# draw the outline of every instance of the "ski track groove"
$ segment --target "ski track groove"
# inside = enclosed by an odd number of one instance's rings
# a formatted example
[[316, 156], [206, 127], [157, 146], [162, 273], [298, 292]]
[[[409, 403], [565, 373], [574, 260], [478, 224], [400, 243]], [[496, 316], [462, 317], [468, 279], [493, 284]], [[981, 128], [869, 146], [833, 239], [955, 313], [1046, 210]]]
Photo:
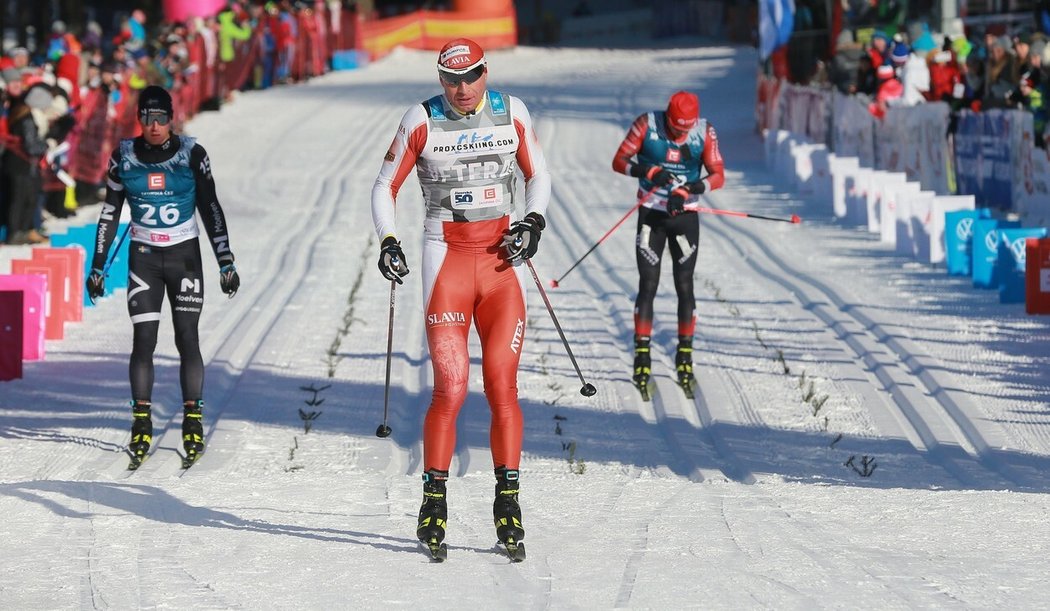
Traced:
[[[273, 245], [267, 251], [269, 259], [279, 263], [263, 266], [263, 270], [275, 270], [272, 276], [286, 280], [268, 287], [269, 291], [258, 290], [256, 300], [240, 304], [242, 313], [225, 333], [213, 333], [207, 338], [222, 338], [201, 351], [213, 355], [206, 361], [209, 367], [220, 365], [224, 372], [209, 390], [210, 421], [205, 429], [208, 444], [220, 424], [223, 412], [233, 400], [243, 375], [248, 372], [255, 357], [259, 353], [287, 307], [299, 293], [306, 278], [305, 274], [320, 247], [319, 237], [332, 226], [346, 199], [348, 176], [339, 174], [338, 168], [352, 166], [356, 157], [365, 156], [367, 148], [343, 145], [341, 153], [332, 156], [327, 166], [317, 172], [319, 180], [314, 180], [316, 195], [305, 199], [313, 204], [311, 210], [299, 216], [301, 223], [282, 234], [282, 243]], [[200, 472], [206, 458], [202, 456], [201, 463], [179, 473], [180, 477], [194, 470]], [[211, 459], [204, 471], [215, 471], [221, 464]], [[175, 429], [176, 414], [168, 425]]]
[[662, 500], [655, 510], [647, 515], [646, 521], [639, 521], [629, 545], [630, 552], [625, 563], [616, 597], [614, 607], [621, 608], [629, 606], [637, 579], [638, 574], [649, 546], [649, 532], [655, 519], [664, 513], [673, 502], [682, 495], [686, 488], [682, 484], [674, 494]]
[[[690, 403], [674, 380], [665, 375], [653, 376], [659, 386], [653, 397], [653, 403], [662, 437], [668, 441], [679, 461], [690, 467], [689, 479], [703, 481], [698, 465], [703, 463], [703, 453], [713, 449], [718, 468], [725, 478], [748, 484], [756, 483], [755, 477], [727, 440], [717, 432], [713, 411], [734, 422], [733, 412], [743, 414], [743, 421], [755, 424], [762, 423], [734, 376], [725, 374], [722, 366], [718, 376], [698, 376], [697, 399], [691, 404], [702, 426], [689, 428], [704, 438], [703, 450], [696, 449], [696, 438], [674, 433], [668, 417], [669, 407], [664, 405], [663, 395], [674, 397], [681, 414], [685, 414], [684, 404]], [[632, 269], [599, 247], [588, 256], [604, 262], [597, 267], [609, 273], [600, 277], [584, 262], [572, 272], [584, 277], [589, 293], [599, 298], [592, 301], [606, 304], [604, 314], [620, 331], [619, 338], [633, 338], [633, 318], [624, 313], [617, 313], [608, 297], [612, 295], [629, 295], [637, 293], [629, 280], [617, 270]], [[583, 223], [558, 224], [559, 246], [566, 254], [558, 259], [574, 261], [592, 245], [595, 238], [586, 236]], [[799, 547], [807, 557], [827, 574], [840, 574], [843, 582], [848, 582], [849, 575], [840, 566], [853, 566], [860, 572], [867, 572], [849, 558], [840, 556], [838, 565], [828, 561], [818, 553], [801, 544], [799, 539]], [[552, 204], [561, 201], [581, 201], [571, 183], [555, 182]], [[654, 365], [658, 362], [669, 371], [674, 371], [671, 357], [664, 353], [660, 344], [655, 338], [652, 347]], [[678, 298], [667, 282], [661, 282], [661, 288], [657, 296], [658, 301], [671, 303]], [[716, 395], [728, 400], [734, 408], [708, 406], [705, 397]], [[721, 390], [721, 374], [730, 377], [730, 392], [712, 390], [716, 383]], [[611, 280], [617, 284], [619, 291], [603, 289], [601, 285]], [[770, 495], [763, 493], [770, 506], [781, 507]], [[610, 239], [621, 232], [635, 229], [621, 226]], [[631, 217], [624, 225], [636, 225], [636, 217]], [[630, 391], [641, 402], [632, 383]], [[633, 194], [625, 197], [625, 210]], [[688, 452], [685, 444], [693, 445]], [[630, 252], [634, 253], [633, 243]]]
[[[891, 394], [886, 408], [898, 411], [897, 420], [908, 423], [927, 448], [925, 453], [916, 448], [968, 487], [985, 487], [955, 457], [948, 455], [947, 446], [958, 445], [977, 464], [995, 476], [1022, 487], [1031, 486], [1025, 477], [999, 462], [991, 453], [988, 444], [958, 405], [919, 362], [915, 347], [907, 348], [882, 328], [882, 324], [866, 316], [829, 286], [808, 274], [798, 271], [778, 256], [751, 231], [717, 217], [722, 230], [710, 232], [713, 238], [727, 245], [758, 274], [782, 286], [803, 309], [827, 325], [846, 348], [867, 366], [867, 372]], [[746, 238], [748, 247], [742, 246], [738, 237]]]

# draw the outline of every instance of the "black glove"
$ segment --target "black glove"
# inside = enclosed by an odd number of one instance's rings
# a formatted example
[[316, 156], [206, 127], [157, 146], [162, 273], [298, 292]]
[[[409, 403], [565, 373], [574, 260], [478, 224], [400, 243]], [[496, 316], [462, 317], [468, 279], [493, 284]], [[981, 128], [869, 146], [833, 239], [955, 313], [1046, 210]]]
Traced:
[[659, 187], [666, 187], [674, 183], [678, 178], [675, 174], [659, 166], [650, 165], [636, 164], [631, 167], [630, 175], [637, 178], [645, 178], [654, 184]]
[[684, 187], [673, 189], [667, 200], [667, 211], [670, 216], [674, 217], [685, 212], [684, 207], [685, 202], [689, 194]]
[[93, 305], [98, 298], [103, 296], [105, 292], [105, 279], [103, 275], [103, 270], [98, 268], [93, 268], [90, 273], [86, 281], [86, 290]]
[[403, 284], [401, 277], [406, 276], [409, 272], [405, 256], [399, 242], [392, 236], [387, 236], [382, 242], [380, 258], [378, 264], [379, 269], [385, 278], [389, 280], [395, 281], [399, 284]]
[[706, 184], [702, 179], [697, 181], [683, 184], [683, 188], [687, 189], [689, 193], [694, 194], [703, 194], [706, 190]]
[[239, 276], [233, 263], [230, 263], [220, 268], [220, 285], [222, 292], [231, 298], [236, 294], [239, 288], [240, 284]]
[[506, 248], [508, 261], [513, 262], [530, 259], [536, 254], [542, 231], [545, 227], [545, 220], [539, 213], [533, 212], [526, 215], [524, 219], [516, 222], [505, 232], [501, 246]]

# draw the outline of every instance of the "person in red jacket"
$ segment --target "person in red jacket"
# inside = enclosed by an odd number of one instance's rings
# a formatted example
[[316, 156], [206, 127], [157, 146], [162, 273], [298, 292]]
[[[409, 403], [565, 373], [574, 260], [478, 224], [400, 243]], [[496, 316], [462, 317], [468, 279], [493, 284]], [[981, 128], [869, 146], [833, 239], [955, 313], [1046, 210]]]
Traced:
[[666, 110], [648, 112], [637, 117], [613, 158], [613, 171], [638, 178], [639, 184], [636, 197], [643, 202], [639, 212], [636, 257], [640, 277], [635, 309], [635, 348], [634, 381], [644, 398], [648, 397], [651, 362], [649, 349], [653, 323], [653, 303], [658, 287], [661, 259], [666, 244], [670, 250], [675, 287], [678, 298], [676, 367], [679, 383], [688, 394], [692, 394], [695, 383], [692, 370], [692, 344], [695, 327], [693, 279], [698, 245], [699, 221], [695, 206], [701, 194], [723, 187], [724, 181], [724, 165], [714, 127], [699, 115], [699, 98], [693, 93], [681, 91], [671, 96]]
[[903, 85], [900, 80], [896, 77], [893, 67], [889, 65], [883, 65], [878, 68], [877, 75], [880, 83], [875, 101], [869, 103], [869, 110], [873, 116], [881, 120], [885, 117], [887, 109], [903, 96]]

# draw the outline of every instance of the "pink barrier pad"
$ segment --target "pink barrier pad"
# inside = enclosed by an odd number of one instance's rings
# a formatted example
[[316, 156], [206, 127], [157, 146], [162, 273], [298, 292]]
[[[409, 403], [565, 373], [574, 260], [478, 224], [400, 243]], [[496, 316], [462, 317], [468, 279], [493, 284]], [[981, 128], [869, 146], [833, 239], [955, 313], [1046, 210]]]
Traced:
[[57, 274], [48, 266], [28, 260], [12, 260], [12, 270], [14, 274], [38, 274], [46, 277], [47, 286], [44, 315], [45, 321], [45, 338], [50, 340], [63, 339], [64, 335], [64, 322], [61, 317], [61, 312], [56, 303], [57, 299], [55, 292], [51, 289], [58, 281]]
[[61, 289], [61, 313], [63, 321], [72, 322], [78, 322], [83, 319], [84, 266], [85, 254], [81, 247], [75, 246], [67, 248], [37, 248], [33, 249], [32, 261], [38, 261], [51, 267], [59, 274], [61, 287], [56, 285], [56, 289]]
[[22, 378], [23, 342], [23, 292], [0, 290], [0, 381], [4, 381]]
[[46, 324], [45, 320], [47, 291], [47, 281], [45, 277], [37, 275], [8, 275], [0, 274], [0, 290], [23, 292], [22, 341], [23, 341], [22, 358], [28, 361], [42, 360], [44, 357]]
[[185, 21], [193, 17], [208, 17], [216, 15], [226, 4], [226, 0], [164, 0], [162, 4], [165, 19], [172, 22], [179, 21]]

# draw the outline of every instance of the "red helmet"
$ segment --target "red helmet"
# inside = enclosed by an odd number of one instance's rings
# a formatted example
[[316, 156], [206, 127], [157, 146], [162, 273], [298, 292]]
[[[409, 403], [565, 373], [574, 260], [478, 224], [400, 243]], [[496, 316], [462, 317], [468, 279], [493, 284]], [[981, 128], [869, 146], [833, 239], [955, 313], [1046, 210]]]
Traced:
[[695, 126], [699, 119], [699, 102], [698, 98], [695, 94], [683, 91], [679, 91], [671, 96], [666, 112], [666, 116], [670, 126], [681, 131], [686, 131]]
[[461, 75], [486, 64], [484, 50], [475, 42], [466, 38], [459, 38], [449, 42], [440, 50], [438, 60], [438, 68], [440, 72]]

